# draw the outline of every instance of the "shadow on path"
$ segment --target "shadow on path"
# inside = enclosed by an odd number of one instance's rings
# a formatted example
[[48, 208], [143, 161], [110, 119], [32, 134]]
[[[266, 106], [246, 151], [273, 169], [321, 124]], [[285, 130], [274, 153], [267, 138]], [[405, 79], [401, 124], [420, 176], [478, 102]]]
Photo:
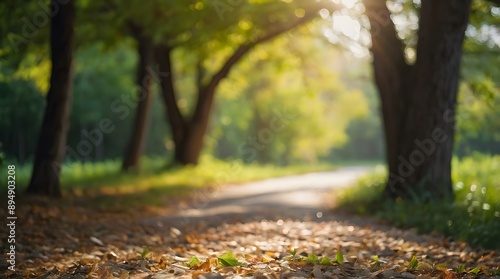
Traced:
[[182, 226], [203, 222], [213, 226], [224, 223], [247, 222], [266, 220], [288, 219], [304, 221], [322, 221], [333, 217], [328, 215], [332, 200], [332, 193], [336, 189], [340, 189], [351, 185], [361, 176], [367, 173], [371, 169], [363, 167], [346, 167], [335, 171], [312, 173], [271, 179], [223, 188], [210, 194], [204, 193], [195, 194], [192, 200], [173, 215], [157, 217], [152, 219], [144, 220], [145, 223], [158, 222], [174, 226]]

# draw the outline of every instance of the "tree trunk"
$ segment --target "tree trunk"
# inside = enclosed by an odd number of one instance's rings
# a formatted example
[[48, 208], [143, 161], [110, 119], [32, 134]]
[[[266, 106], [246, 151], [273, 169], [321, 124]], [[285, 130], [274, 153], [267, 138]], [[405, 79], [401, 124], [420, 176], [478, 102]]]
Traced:
[[403, 45], [397, 36], [384, 0], [376, 1], [365, 0], [365, 6], [371, 25], [373, 62], [376, 82], [381, 100], [382, 114], [386, 136], [387, 159], [389, 170], [389, 180], [385, 190], [385, 197], [392, 199], [400, 198], [426, 201], [434, 199], [443, 200], [453, 198], [451, 179], [451, 164], [456, 98], [458, 87], [460, 62], [462, 53], [462, 46], [470, 8], [470, 0], [422, 0], [420, 15], [420, 25], [418, 34], [417, 59], [414, 65], [409, 65], [404, 61]]
[[51, 53], [52, 63], [50, 83], [50, 88], [47, 95], [47, 102], [46, 107], [36, 151], [31, 180], [26, 193], [44, 195], [57, 197], [61, 196], [60, 184], [59, 177], [61, 164], [64, 158], [69, 120], [72, 91], [72, 58], [74, 42], [74, 30], [75, 8], [74, 0], [64, 4], [59, 4], [56, 0], [52, 0], [52, 7], [59, 7], [59, 11], [52, 17], [51, 24]]
[[184, 135], [184, 140], [176, 145], [175, 162], [184, 165], [197, 165], [199, 157], [203, 148], [204, 137], [208, 124], [209, 115], [197, 122], [193, 122], [188, 126]]
[[153, 58], [153, 47], [150, 39], [142, 35], [142, 31], [137, 28], [132, 28], [134, 37], [135, 37], [138, 44], [138, 53], [139, 59], [137, 67], [137, 85], [138, 89], [137, 98], [137, 108], [132, 131], [129, 142], [127, 146], [126, 151], [122, 165], [122, 170], [127, 171], [138, 172], [140, 168], [140, 157], [142, 156], [146, 140], [149, 123], [149, 116], [151, 107], [152, 91], [154, 80], [152, 64]]
[[403, 82], [405, 77], [404, 74], [410, 72], [412, 67], [406, 64], [403, 51], [404, 47], [403, 43], [397, 38], [395, 27], [392, 23], [390, 16], [391, 14], [386, 5], [385, 0], [365, 0], [366, 13], [370, 21], [371, 29], [373, 62], [375, 81], [378, 89], [381, 102], [381, 112], [385, 134], [387, 164], [390, 171], [397, 169], [397, 162], [390, 158], [397, 158], [398, 150], [398, 138], [403, 119], [401, 117], [406, 109], [407, 103], [404, 95], [402, 94], [407, 86]]
[[193, 164], [197, 164], [199, 156], [203, 147], [203, 143], [204, 135], [208, 125], [209, 116], [215, 90], [215, 86], [209, 87], [199, 87], [197, 106], [190, 120], [185, 120], [179, 109], [173, 83], [171, 60], [170, 56], [172, 49], [164, 45], [160, 45], [155, 48], [156, 61], [159, 63], [159, 71], [162, 73], [170, 73], [160, 76], [162, 97], [166, 108], [166, 117], [170, 127], [173, 136], [174, 148], [174, 163], [184, 165]]
[[206, 86], [199, 87], [197, 96], [198, 98], [194, 112], [184, 131], [183, 139], [177, 147], [178, 149], [175, 155], [175, 161], [182, 165], [197, 164], [200, 155], [203, 148], [204, 136], [207, 129], [211, 111], [216, 88], [222, 79], [226, 77], [227, 73], [223, 75], [215, 75], [211, 82]]
[[161, 94], [166, 110], [166, 119], [171, 131], [174, 144], [174, 161], [181, 162], [181, 154], [186, 152], [182, 150], [188, 148], [183, 146], [184, 139], [189, 127], [183, 117], [177, 104], [177, 99], [174, 88], [173, 81], [171, 58], [171, 53], [173, 49], [165, 45], [157, 45], [155, 48], [155, 56], [156, 60], [159, 64], [159, 71], [166, 74], [162, 77], [160, 77], [161, 90]]

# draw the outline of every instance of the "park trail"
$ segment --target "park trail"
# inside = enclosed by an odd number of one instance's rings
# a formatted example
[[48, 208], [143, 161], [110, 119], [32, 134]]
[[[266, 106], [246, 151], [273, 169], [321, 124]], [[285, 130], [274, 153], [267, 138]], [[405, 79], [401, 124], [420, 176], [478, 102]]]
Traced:
[[333, 200], [332, 194], [337, 190], [354, 184], [359, 177], [367, 173], [370, 169], [366, 167], [345, 167], [334, 171], [310, 173], [283, 177], [225, 187], [209, 193], [202, 191], [193, 195], [192, 199], [182, 204], [177, 213], [153, 219], [155, 222], [160, 221], [172, 224], [184, 225], [201, 221], [213, 224], [233, 222], [242, 222], [281, 219], [290, 219], [306, 221], [319, 220], [329, 213]]

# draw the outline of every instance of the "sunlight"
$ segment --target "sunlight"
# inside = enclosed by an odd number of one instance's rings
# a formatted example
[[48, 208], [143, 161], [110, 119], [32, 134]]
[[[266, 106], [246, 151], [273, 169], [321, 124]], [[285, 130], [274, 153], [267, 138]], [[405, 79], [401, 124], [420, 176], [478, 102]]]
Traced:
[[341, 0], [342, 4], [347, 8], [349, 9], [353, 7], [358, 1], [359, 0]]
[[338, 15], [333, 18], [333, 28], [353, 40], [359, 40], [360, 33], [360, 29], [361, 27], [358, 21], [347, 15]]
[[321, 18], [329, 18], [331, 25], [323, 30], [323, 34], [332, 44], [340, 44], [350, 51], [354, 56], [360, 58], [367, 57], [369, 53], [368, 47], [371, 41], [369, 33], [364, 26], [362, 14], [364, 14], [364, 5], [358, 0], [333, 0], [333, 2], [341, 5], [344, 7], [330, 15], [325, 11], [320, 11]]
[[346, 48], [356, 57], [361, 58], [368, 56], [369, 52], [367, 47], [370, 42], [369, 34], [362, 26], [360, 19], [360, 12], [355, 8], [348, 10], [344, 10], [334, 13], [331, 18], [331, 28], [325, 29], [323, 34], [328, 38], [331, 43], [343, 45]]

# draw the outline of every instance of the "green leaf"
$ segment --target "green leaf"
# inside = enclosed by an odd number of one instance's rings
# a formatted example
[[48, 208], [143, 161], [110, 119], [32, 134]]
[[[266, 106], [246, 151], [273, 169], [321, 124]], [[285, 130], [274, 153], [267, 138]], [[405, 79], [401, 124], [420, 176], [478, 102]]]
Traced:
[[305, 260], [306, 261], [310, 263], [316, 264], [319, 263], [319, 260], [317, 256], [313, 254], [309, 254]]
[[344, 257], [342, 253], [343, 252], [337, 251], [336, 254], [336, 259], [337, 263], [342, 264], [344, 261]]
[[285, 260], [294, 261], [299, 261], [303, 258], [299, 255], [297, 255], [297, 251], [298, 250], [295, 249], [287, 251], [290, 255], [289, 255], [284, 258]]
[[374, 271], [378, 270], [382, 268], [383, 262], [381, 262], [378, 256], [379, 255], [375, 255], [373, 256], [372, 257], [372, 261], [369, 263]]
[[227, 252], [218, 257], [218, 264], [225, 267], [234, 266], [239, 266], [243, 264], [237, 260], [234, 256], [231, 250]]
[[481, 268], [482, 267], [478, 266], [473, 269], [468, 272], [475, 275], [476, 275], [480, 272]]
[[145, 259], [146, 257], [149, 253], [149, 249], [146, 247], [144, 247], [140, 255], [141, 259]]
[[319, 263], [322, 265], [332, 265], [332, 262], [325, 256], [323, 256], [320, 261]]
[[457, 266], [456, 271], [457, 269], [457, 273], [461, 273], [465, 272], [465, 265], [461, 264], [462, 265]]
[[202, 263], [196, 256], [194, 256], [188, 261], [187, 265], [188, 263], [188, 266], [192, 267], [198, 265]]
[[415, 257], [417, 256], [413, 256], [410, 261], [409, 264], [409, 269], [413, 270], [418, 268], [419, 264], [419, 262], [417, 258]]

